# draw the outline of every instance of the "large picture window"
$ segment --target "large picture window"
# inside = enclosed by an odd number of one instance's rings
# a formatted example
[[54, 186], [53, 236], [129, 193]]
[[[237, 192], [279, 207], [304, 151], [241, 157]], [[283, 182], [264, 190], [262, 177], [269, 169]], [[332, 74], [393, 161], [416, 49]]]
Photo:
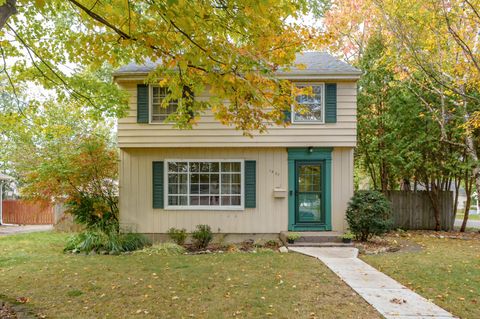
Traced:
[[243, 206], [243, 160], [166, 160], [166, 183], [167, 187], [166, 198], [167, 208], [187, 208], [191, 209], [214, 208], [234, 208], [241, 209]]
[[176, 112], [178, 105], [178, 100], [170, 100], [165, 108], [161, 104], [168, 94], [168, 88], [164, 87], [155, 86], [151, 86], [151, 123], [160, 123], [164, 122], [167, 117], [171, 114]]
[[298, 104], [302, 106], [302, 111], [296, 110], [292, 106], [292, 123], [324, 123], [324, 111], [325, 99], [324, 84], [317, 84], [313, 85], [298, 85], [299, 88], [306, 87], [311, 87], [313, 95], [298, 95], [296, 98]]

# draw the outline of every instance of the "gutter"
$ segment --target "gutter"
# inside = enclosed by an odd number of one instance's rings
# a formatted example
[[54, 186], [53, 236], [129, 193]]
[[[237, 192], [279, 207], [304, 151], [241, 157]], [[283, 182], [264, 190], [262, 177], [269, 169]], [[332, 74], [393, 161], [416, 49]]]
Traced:
[[[357, 81], [362, 75], [361, 71], [356, 73], [327, 73], [319, 74], [311, 73], [307, 74], [303, 73], [287, 73], [275, 74], [276, 77], [280, 79], [295, 80], [352, 80]], [[119, 72], [113, 73], [113, 82], [121, 81], [125, 81], [142, 80], [148, 76], [149, 72]]]

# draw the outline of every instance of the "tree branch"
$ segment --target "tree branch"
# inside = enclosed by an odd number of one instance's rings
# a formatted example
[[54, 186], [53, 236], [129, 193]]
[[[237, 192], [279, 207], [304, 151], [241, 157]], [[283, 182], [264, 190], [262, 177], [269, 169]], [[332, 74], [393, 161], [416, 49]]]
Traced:
[[[77, 1], [75, 0], [67, 0], [72, 4], [80, 9], [96, 21], [104, 25], [119, 35], [123, 39], [137, 42], [141, 41], [139, 39], [128, 34], [120, 29], [98, 14], [94, 12]], [[176, 58], [175, 55], [163, 50], [155, 45], [146, 45], [153, 50], [158, 51], [167, 56], [174, 59]], [[194, 69], [208, 73], [208, 70], [202, 67], [191, 64], [186, 65], [193, 69]]]
[[76, 98], [82, 98], [94, 107], [96, 107], [95, 103], [91, 99], [91, 98], [79, 92], [70, 86], [57, 71], [54, 70], [52, 66], [51, 66], [29, 45], [25, 41], [7, 22], [7, 27], [13, 32], [16, 37], [25, 48], [30, 57], [32, 63], [35, 67], [42, 75], [44, 77], [51, 82], [57, 86], [60, 84], [50, 77], [42, 70], [33, 57], [32, 53], [39, 59], [42, 64], [46, 66], [49, 71], [59, 80], [61, 85]]

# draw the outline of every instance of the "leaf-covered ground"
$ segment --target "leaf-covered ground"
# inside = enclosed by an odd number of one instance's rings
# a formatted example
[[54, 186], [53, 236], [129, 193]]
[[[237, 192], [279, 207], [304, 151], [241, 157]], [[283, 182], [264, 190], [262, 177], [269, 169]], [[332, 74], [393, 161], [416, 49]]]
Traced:
[[250, 318], [380, 318], [379, 314], [317, 260], [293, 253], [283, 254], [270, 252], [252, 253], [227, 253], [223, 254], [164, 256], [140, 254], [116, 256], [90, 256], [63, 254], [62, 250], [67, 236], [63, 234], [49, 233], [36, 233], [4, 237], [0, 237], [0, 271], [1, 295], [11, 300], [27, 300], [26, 305], [39, 314], [48, 318]]
[[430, 232], [423, 233], [412, 233], [410, 239], [423, 247], [422, 251], [414, 251], [362, 256], [364, 260], [397, 280], [445, 309], [462, 318], [480, 318], [480, 236], [474, 235], [465, 237], [469, 239], [452, 238], [454, 233], [445, 233], [433, 236]]

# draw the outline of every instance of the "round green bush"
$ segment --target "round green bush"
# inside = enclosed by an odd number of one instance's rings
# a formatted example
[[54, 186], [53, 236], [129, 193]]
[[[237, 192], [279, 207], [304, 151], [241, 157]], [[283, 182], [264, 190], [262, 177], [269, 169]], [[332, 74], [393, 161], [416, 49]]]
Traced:
[[350, 230], [354, 235], [357, 240], [366, 241], [375, 235], [380, 235], [384, 234], [390, 230], [392, 223], [390, 219], [391, 215], [391, 205], [387, 198], [380, 192], [371, 190], [362, 190], [356, 192], [349, 202], [346, 213], [346, 217]]
[[209, 225], [197, 225], [195, 230], [192, 234], [193, 241], [194, 245], [197, 249], [206, 249], [213, 238], [213, 235], [211, 229]]

